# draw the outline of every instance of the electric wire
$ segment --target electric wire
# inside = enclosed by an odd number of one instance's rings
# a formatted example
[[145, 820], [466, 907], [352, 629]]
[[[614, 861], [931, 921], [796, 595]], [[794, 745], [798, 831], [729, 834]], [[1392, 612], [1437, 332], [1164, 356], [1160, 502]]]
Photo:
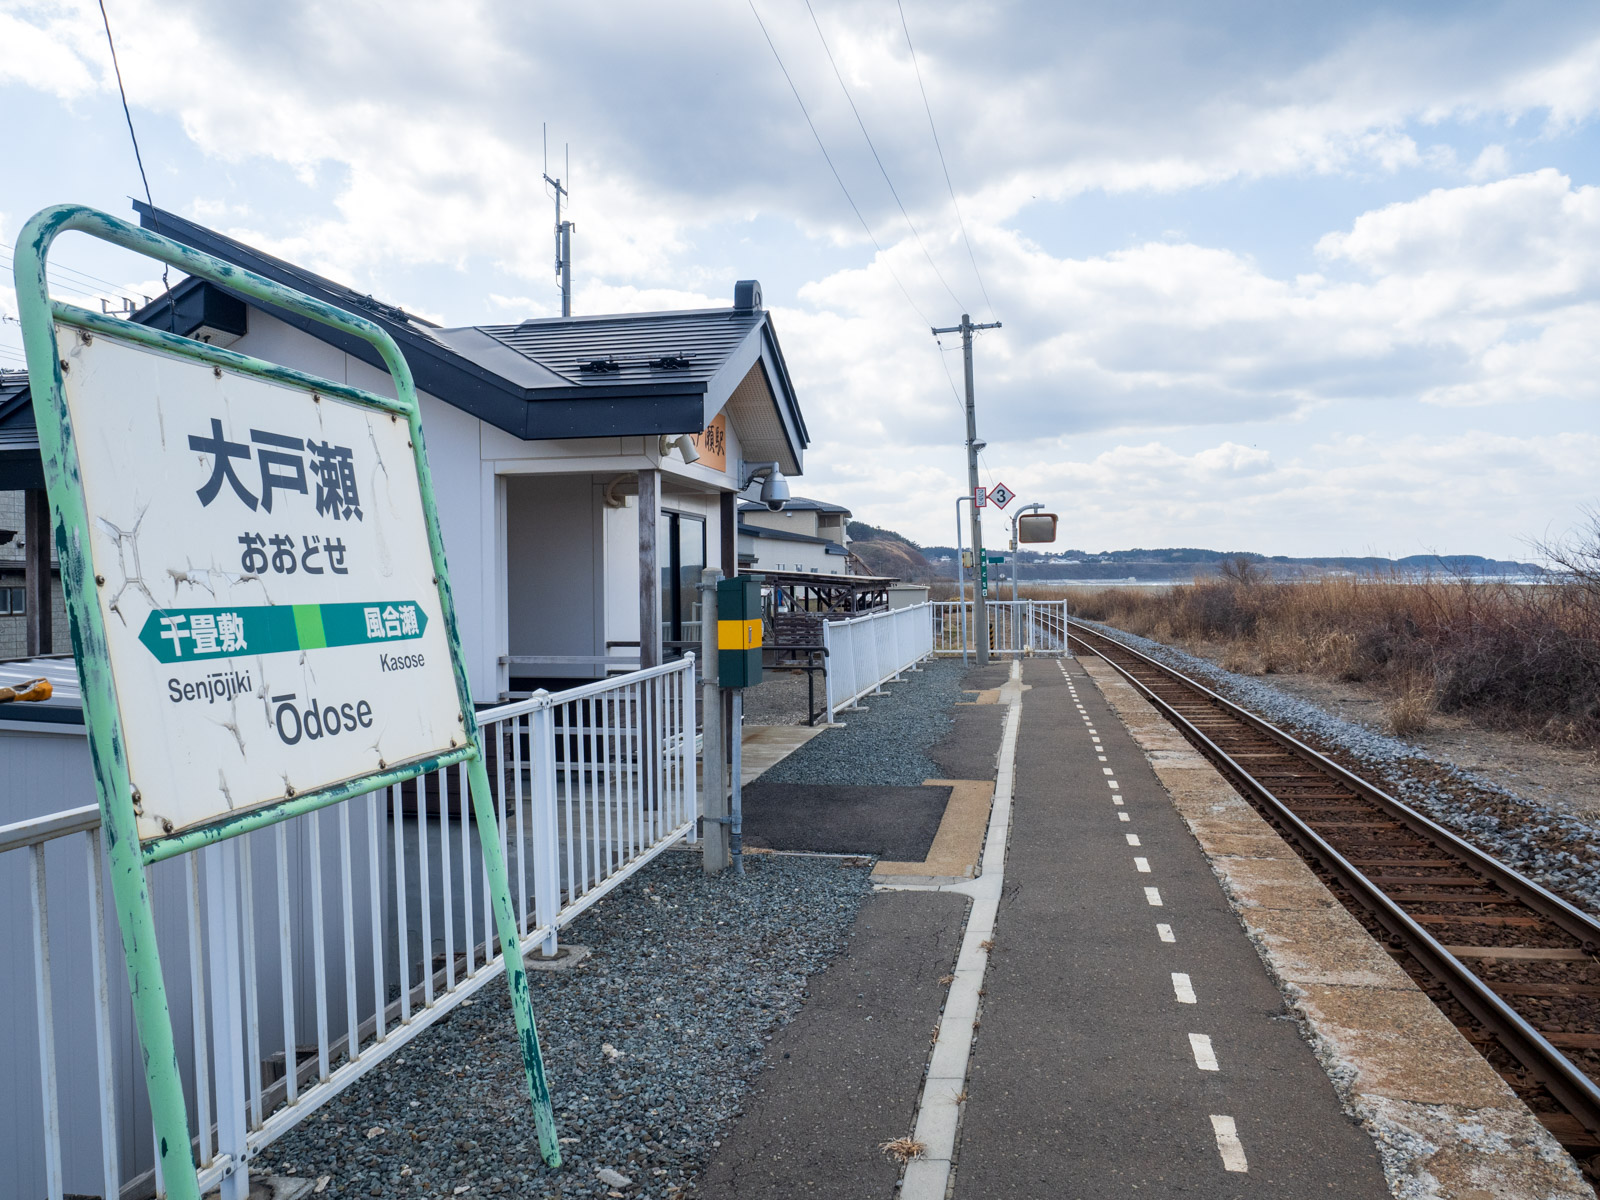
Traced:
[[[65, 274], [71, 283], [101, 285], [111, 293], [122, 294], [128, 290], [124, 286], [66, 265], [52, 261], [49, 265], [49, 271]], [[0, 266], [10, 266], [12, 260], [10, 254], [0, 247]]]
[[[104, 1], [98, 0], [118, 87], [119, 93], [139, 172], [149, 206], [153, 211], [154, 205], [122, 78], [117, 54]], [[168, 265], [164, 263], [162, 273], [163, 285], [167, 296], [171, 297], [171, 289]], [[168, 303], [169, 324], [172, 332], [176, 333], [175, 319], [176, 303]]]
[[746, 0], [779, 67], [795, 98], [825, 160], [852, 210], [908, 303], [925, 325], [931, 326], [931, 321], [917, 304], [888, 260], [886, 253], [874, 234], [839, 173], [780, 54], [755, 5], [754, 0]]
[[901, 0], [896, 0], [908, 47], [935, 145], [964, 242], [968, 251], [970, 261], [992, 321], [995, 315], [994, 308], [987, 291], [962, 215], [939, 138], [914, 47]]
[[[63, 279], [57, 272], [62, 269], [52, 264], [47, 271], [52, 290], [69, 293], [79, 297], [98, 300], [102, 298], [103, 293], [87, 289], [68, 279]], [[0, 266], [9, 271], [13, 264], [10, 256], [0, 252]]]
[[[856, 203], [834, 164], [801, 96], [781, 57], [771, 36], [755, 7], [754, 0], [746, 0], [777, 63], [797, 102], [819, 148], [846, 200], [878, 253], [881, 260], [909, 305], [926, 327], [931, 328], [932, 322], [917, 304], [893, 267]], [[965, 406], [940, 352], [940, 361], [959, 411], [964, 415]]]
[[844, 80], [821, 28], [810, 0], [805, 0], [806, 6], [831, 67], [877, 165], [918, 246], [941, 284], [961, 311], [968, 311], [966, 306], [955, 293], [933, 259], [910, 216], [872, 140], [849, 89]]

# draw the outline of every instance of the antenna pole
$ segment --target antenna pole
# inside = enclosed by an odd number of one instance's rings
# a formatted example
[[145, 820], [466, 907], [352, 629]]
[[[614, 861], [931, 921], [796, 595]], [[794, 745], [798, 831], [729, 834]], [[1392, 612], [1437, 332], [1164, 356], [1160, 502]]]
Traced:
[[[546, 172], [543, 176], [545, 182], [553, 187], [555, 195], [555, 245], [556, 249], [555, 270], [560, 280], [561, 306], [561, 316], [571, 317], [571, 234], [573, 222], [562, 219], [562, 197], [570, 198], [570, 193], [559, 178], [552, 179]], [[568, 175], [570, 179], [570, 150], [568, 150]]]

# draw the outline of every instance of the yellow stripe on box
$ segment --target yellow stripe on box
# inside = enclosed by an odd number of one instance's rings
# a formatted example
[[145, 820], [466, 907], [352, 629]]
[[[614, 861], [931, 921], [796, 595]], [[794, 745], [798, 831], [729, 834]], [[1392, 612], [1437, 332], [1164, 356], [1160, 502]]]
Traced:
[[759, 617], [747, 620], [719, 620], [717, 624], [718, 650], [746, 650], [760, 647], [762, 643], [762, 622]]

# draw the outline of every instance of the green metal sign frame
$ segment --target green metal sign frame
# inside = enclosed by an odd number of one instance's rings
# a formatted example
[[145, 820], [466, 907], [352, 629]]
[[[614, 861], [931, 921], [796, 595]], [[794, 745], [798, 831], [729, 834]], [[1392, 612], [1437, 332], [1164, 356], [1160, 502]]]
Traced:
[[[15, 247], [13, 269], [37, 427], [49, 499], [52, 537], [59, 560], [71, 643], [79, 674], [87, 732], [134, 1011], [142, 1049], [160, 1167], [171, 1198], [199, 1200], [189, 1126], [144, 867], [148, 865], [464, 761], [467, 772], [541, 1154], [550, 1168], [560, 1167], [561, 1155], [499, 839], [493, 800], [464, 664], [412, 373], [394, 340], [375, 323], [89, 207], [61, 204], [41, 210], [26, 223]], [[403, 763], [140, 844], [121, 720], [89, 556], [89, 521], [56, 333], [57, 322], [157, 352], [367, 406], [407, 420], [465, 735], [462, 746]], [[49, 249], [60, 233], [82, 232], [361, 339], [376, 349], [396, 387], [394, 400], [187, 338], [50, 300], [46, 272]]]

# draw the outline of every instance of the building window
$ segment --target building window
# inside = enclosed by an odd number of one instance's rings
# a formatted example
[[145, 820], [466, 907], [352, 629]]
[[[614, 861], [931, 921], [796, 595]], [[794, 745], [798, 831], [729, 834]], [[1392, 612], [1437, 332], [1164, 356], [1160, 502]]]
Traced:
[[663, 510], [659, 516], [657, 550], [660, 580], [663, 649], [667, 657], [681, 656], [683, 649], [698, 649], [702, 639], [701, 620], [702, 602], [698, 587], [706, 562], [706, 524], [704, 518]]
[[25, 594], [25, 587], [0, 587], [0, 615], [20, 615], [26, 613]]

